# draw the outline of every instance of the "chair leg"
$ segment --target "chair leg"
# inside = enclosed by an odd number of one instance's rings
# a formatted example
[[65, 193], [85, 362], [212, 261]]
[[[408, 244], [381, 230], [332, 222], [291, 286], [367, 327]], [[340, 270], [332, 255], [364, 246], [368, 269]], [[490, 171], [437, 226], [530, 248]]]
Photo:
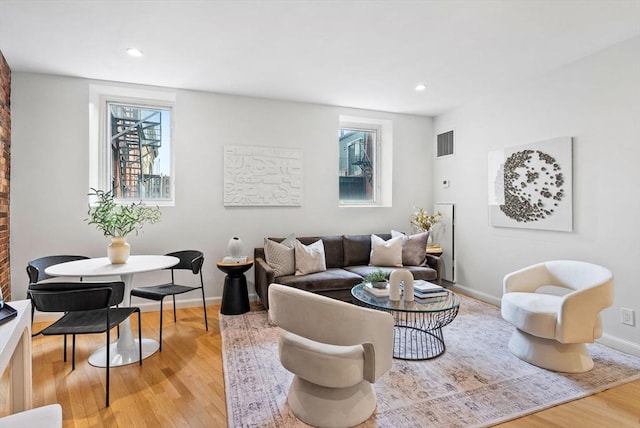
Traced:
[[110, 387], [110, 331], [109, 326], [107, 326], [106, 337], [106, 365], [105, 363], [106, 369], [106, 390], [105, 394], [106, 398], [106, 407], [109, 407], [110, 403], [109, 395]]
[[[72, 370], [75, 370], [75, 350], [76, 340], [76, 336], [74, 333], [72, 336]], [[65, 345], [65, 357], [66, 355], [66, 343]], [[65, 336], [65, 343], [66, 341], [66, 334]]]
[[[33, 328], [33, 325], [35, 313], [35, 306], [33, 303], [33, 301], [31, 301], [31, 324]], [[32, 333], [32, 337], [34, 337], [40, 334], [42, 332], [40, 331], [40, 332]]]
[[172, 295], [173, 301], [173, 305], [174, 323], [178, 322], [177, 321], [176, 314], [176, 304], [175, 295]]
[[162, 350], [162, 338], [163, 318], [163, 299], [161, 299], [160, 302], [160, 325], [159, 344], [159, 352], [163, 351]]
[[67, 335], [65, 334], [63, 338], [63, 361], [66, 362], [67, 362]]
[[206, 307], [206, 303], [204, 291], [204, 290], [203, 286], [201, 289], [202, 293], [203, 304], [204, 314], [205, 326], [207, 332], [208, 330], [208, 323]]
[[142, 354], [142, 346], [141, 327], [141, 312], [138, 308], [137, 312], [138, 316], [138, 339], [139, 345], [139, 365], [142, 365], [142, 359], [143, 361]]

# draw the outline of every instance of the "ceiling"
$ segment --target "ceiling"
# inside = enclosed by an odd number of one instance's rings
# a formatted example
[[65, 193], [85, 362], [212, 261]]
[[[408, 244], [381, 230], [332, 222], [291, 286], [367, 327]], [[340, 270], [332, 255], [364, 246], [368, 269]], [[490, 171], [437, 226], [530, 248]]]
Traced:
[[[440, 114], [490, 92], [508, 87], [563, 66], [619, 42], [640, 35], [640, 0], [428, 0], [353, 0], [124, 1], [0, 0], [0, 48], [13, 72], [33, 72], [325, 104], [430, 116]], [[145, 52], [139, 59], [128, 56], [124, 49], [134, 46]], [[421, 92], [413, 90], [418, 83], [426, 83], [427, 89]]]

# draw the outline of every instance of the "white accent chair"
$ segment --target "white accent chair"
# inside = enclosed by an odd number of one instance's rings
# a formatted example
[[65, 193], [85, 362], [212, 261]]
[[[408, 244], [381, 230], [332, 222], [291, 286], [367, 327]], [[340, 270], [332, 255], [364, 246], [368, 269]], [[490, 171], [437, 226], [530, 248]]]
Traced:
[[608, 269], [594, 264], [580, 261], [561, 260], [539, 263], [506, 275], [503, 282], [503, 294], [501, 308], [502, 317], [515, 326], [516, 330], [509, 341], [509, 350], [520, 359], [537, 366], [554, 371], [574, 373], [586, 372], [593, 368], [594, 364], [586, 348], [585, 343], [591, 343], [602, 335], [600, 312], [613, 304], [614, 286], [613, 275]]
[[0, 418], [0, 427], [7, 428], [13, 427], [32, 428], [62, 428], [62, 409], [59, 403], [45, 406], [23, 411]]
[[269, 287], [270, 317], [272, 322], [280, 327], [279, 354], [282, 365], [295, 375], [288, 394], [288, 402], [292, 411], [299, 419], [308, 424], [321, 427], [352, 427], [368, 419], [376, 409], [376, 397], [372, 384], [392, 367], [394, 321], [389, 313], [365, 308], [291, 287], [273, 283]]

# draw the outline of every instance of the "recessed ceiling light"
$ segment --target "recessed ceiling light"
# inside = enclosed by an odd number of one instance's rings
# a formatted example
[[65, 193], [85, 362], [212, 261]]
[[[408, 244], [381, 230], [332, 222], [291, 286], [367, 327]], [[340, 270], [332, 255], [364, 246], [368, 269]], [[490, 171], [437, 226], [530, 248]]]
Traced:
[[127, 50], [126, 50], [129, 55], [135, 57], [139, 57], [143, 55], [143, 52], [140, 50], [136, 48], [130, 47], [132, 48], [127, 48]]
[[418, 84], [415, 88], [416, 91], [424, 91], [426, 89], [426, 85], [422, 83]]

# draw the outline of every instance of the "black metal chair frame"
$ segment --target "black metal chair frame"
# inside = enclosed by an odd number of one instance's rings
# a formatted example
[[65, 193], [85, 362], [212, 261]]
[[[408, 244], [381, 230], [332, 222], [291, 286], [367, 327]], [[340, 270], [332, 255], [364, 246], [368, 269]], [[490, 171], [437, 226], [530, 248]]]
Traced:
[[51, 256], [46, 256], [31, 260], [28, 264], [26, 269], [29, 279], [29, 283], [30, 285], [38, 283], [46, 279], [53, 278], [45, 273], [45, 269], [50, 266], [71, 261], [88, 259], [89, 257], [81, 255], [53, 255]]
[[[31, 260], [26, 267], [27, 274], [29, 279], [29, 283], [27, 291], [27, 297], [31, 302], [31, 321], [34, 322], [35, 306], [31, 298], [31, 290], [38, 287], [40, 282], [54, 277], [45, 274], [45, 269], [51, 266], [62, 263], [79, 260], [89, 259], [89, 257], [81, 255], [50, 255]], [[63, 339], [64, 344], [63, 349], [65, 363], [67, 360], [67, 336], [65, 335]], [[32, 337], [39, 335], [41, 331], [32, 333]], [[79, 277], [80, 281], [82, 281], [82, 277]], [[71, 340], [75, 340], [74, 336]]]
[[[130, 295], [156, 301], [160, 301], [160, 326], [159, 351], [162, 350], [163, 303], [164, 298], [168, 296], [172, 296], [173, 302], [173, 307], [174, 323], [177, 322], [176, 315], [176, 303], [175, 296], [181, 294], [199, 289], [201, 290], [203, 303], [205, 327], [208, 332], [208, 325], [202, 268], [204, 261], [204, 256], [202, 252], [197, 250], [184, 250], [168, 253], [165, 255], [176, 257], [180, 260], [179, 263], [167, 269], [171, 269], [171, 283], [151, 286], [133, 288]], [[191, 270], [194, 275], [199, 275], [200, 283], [200, 287], [181, 285], [175, 283], [175, 270]]]
[[106, 407], [110, 406], [110, 331], [134, 313], [138, 313], [139, 364], [142, 365], [142, 345], [140, 308], [134, 307], [113, 307], [122, 301], [124, 294], [124, 282], [98, 283], [86, 283], [57, 282], [44, 284], [36, 289], [32, 290], [32, 299], [37, 309], [43, 312], [65, 312], [65, 315], [41, 331], [41, 335], [73, 335], [72, 348], [72, 370], [75, 370], [75, 335], [80, 334], [88, 334], [105, 333], [106, 341], [106, 386], [105, 397]]

